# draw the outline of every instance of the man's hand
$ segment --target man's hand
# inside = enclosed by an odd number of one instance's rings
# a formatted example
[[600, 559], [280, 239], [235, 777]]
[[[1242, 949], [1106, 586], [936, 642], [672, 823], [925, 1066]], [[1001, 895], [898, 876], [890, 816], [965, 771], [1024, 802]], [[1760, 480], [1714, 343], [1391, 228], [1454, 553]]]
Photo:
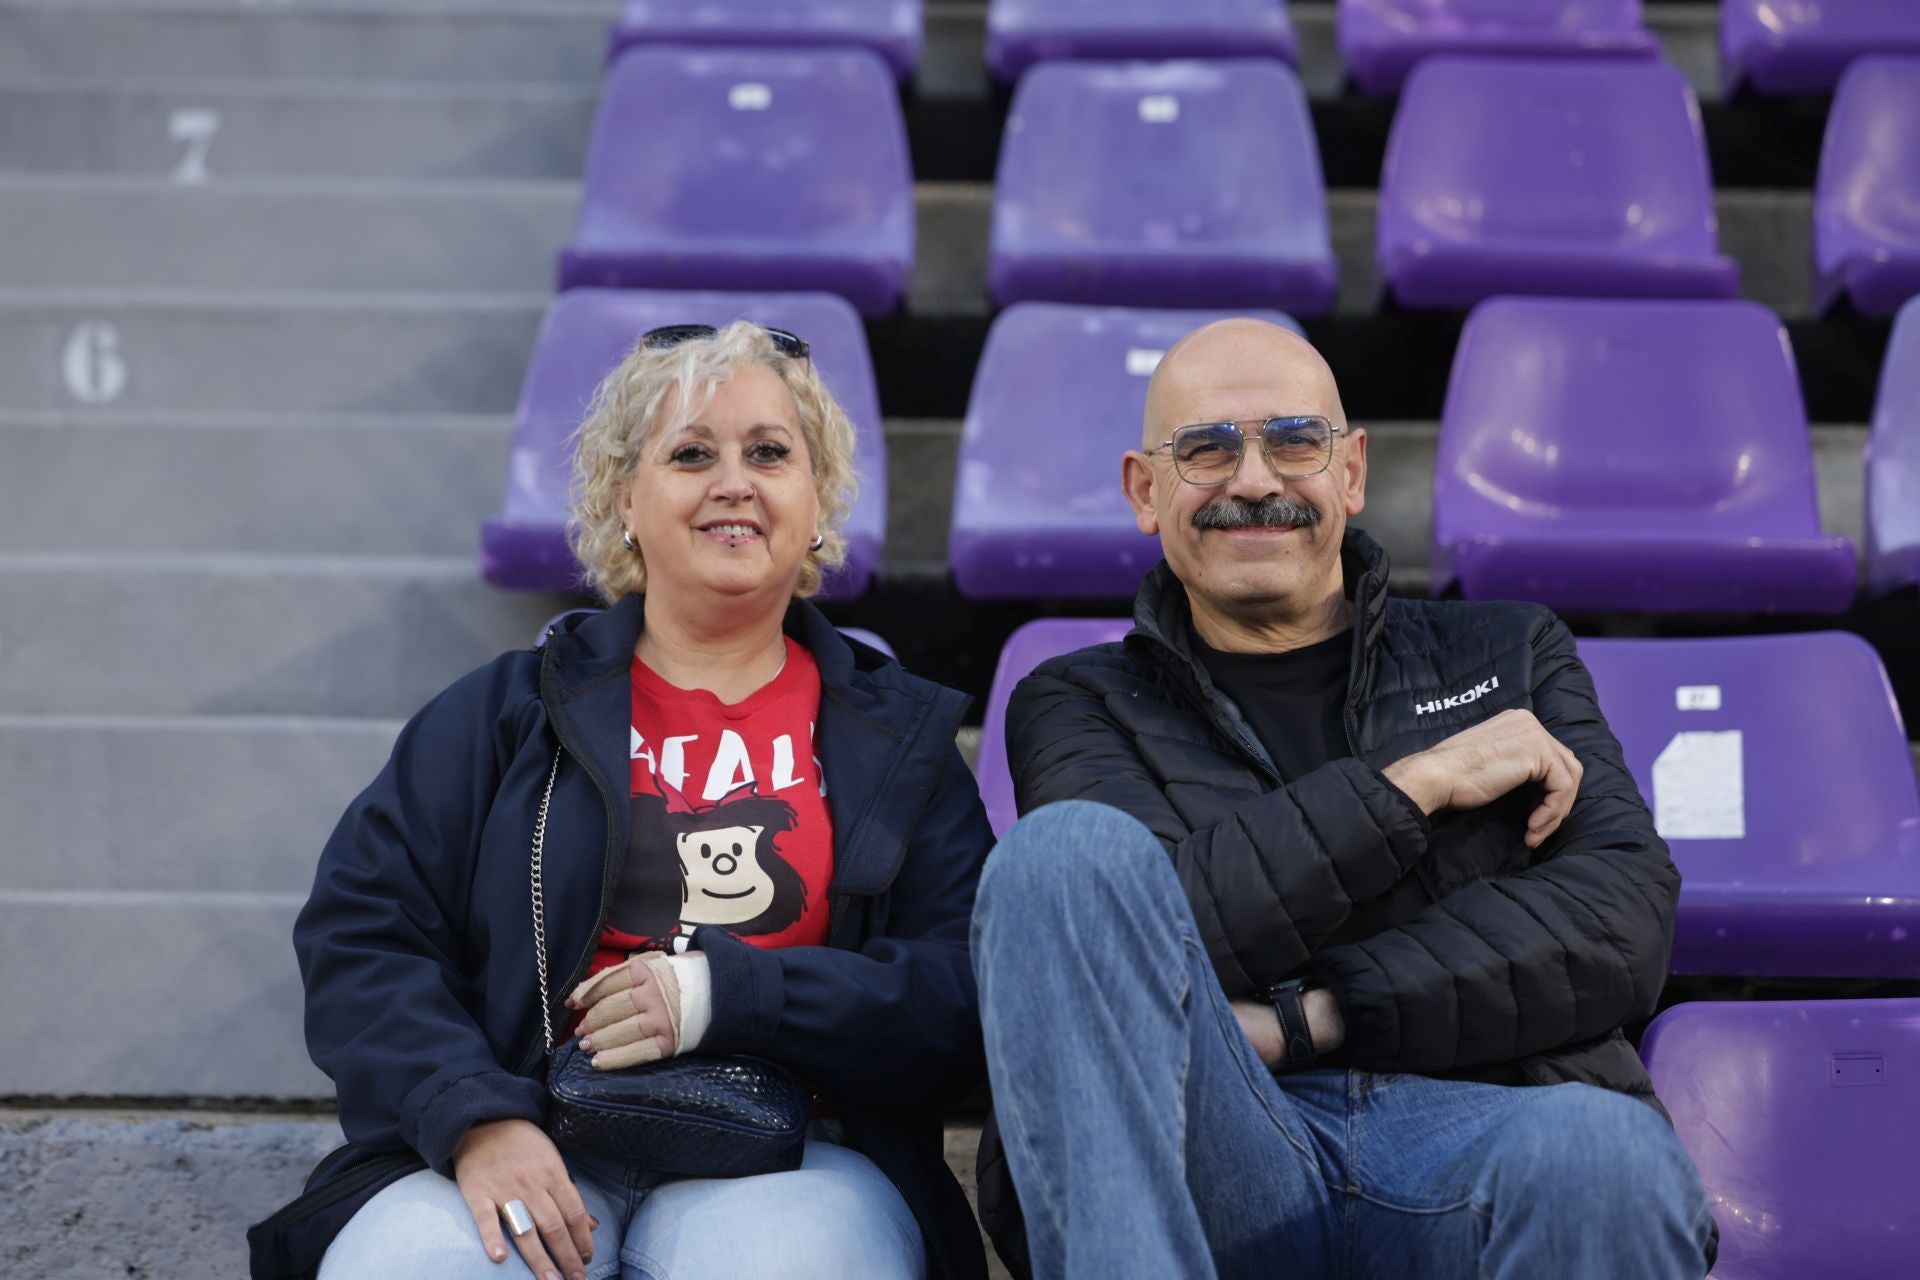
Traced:
[[[1278, 1018], [1272, 1006], [1264, 1001], [1236, 1000], [1230, 1006], [1243, 1031], [1263, 1064], [1272, 1069], [1282, 1064], [1284, 1053]], [[1314, 988], [1305, 992], [1301, 1000], [1316, 1053], [1329, 1053], [1339, 1048], [1344, 1041], [1344, 1021], [1334, 994], [1326, 989]]]
[[1457, 734], [1432, 747], [1387, 766], [1381, 773], [1430, 815], [1443, 809], [1471, 809], [1483, 806], [1530, 782], [1543, 782], [1546, 794], [1528, 819], [1523, 843], [1537, 849], [1558, 827], [1572, 808], [1584, 770], [1577, 757], [1542, 727], [1531, 711], [1513, 708]]

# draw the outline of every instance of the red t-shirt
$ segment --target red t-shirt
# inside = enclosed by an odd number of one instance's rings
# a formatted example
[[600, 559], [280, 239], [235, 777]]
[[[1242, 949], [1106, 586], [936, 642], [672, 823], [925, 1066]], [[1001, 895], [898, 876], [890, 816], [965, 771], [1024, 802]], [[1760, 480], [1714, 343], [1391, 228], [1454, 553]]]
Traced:
[[760, 947], [825, 944], [828, 924], [827, 888], [833, 871], [832, 830], [822, 771], [812, 746], [820, 699], [820, 672], [809, 651], [789, 638], [784, 666], [773, 680], [737, 704], [725, 704], [709, 691], [675, 688], [636, 658], [631, 667], [630, 794], [626, 858], [592, 970], [597, 973], [643, 948], [672, 950], [699, 925], [715, 924]]

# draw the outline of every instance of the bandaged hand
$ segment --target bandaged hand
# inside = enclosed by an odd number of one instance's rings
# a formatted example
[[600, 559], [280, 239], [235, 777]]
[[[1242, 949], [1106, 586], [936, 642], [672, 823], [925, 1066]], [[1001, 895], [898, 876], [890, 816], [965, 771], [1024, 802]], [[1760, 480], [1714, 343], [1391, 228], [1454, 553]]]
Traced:
[[682, 1042], [682, 987], [673, 964], [663, 952], [647, 951], [633, 953], [625, 963], [605, 969], [574, 990], [567, 1003], [570, 1008], [586, 1011], [580, 1027], [581, 1047], [591, 1054], [590, 1065], [599, 1070], [614, 1070], [654, 1062], [676, 1054]]

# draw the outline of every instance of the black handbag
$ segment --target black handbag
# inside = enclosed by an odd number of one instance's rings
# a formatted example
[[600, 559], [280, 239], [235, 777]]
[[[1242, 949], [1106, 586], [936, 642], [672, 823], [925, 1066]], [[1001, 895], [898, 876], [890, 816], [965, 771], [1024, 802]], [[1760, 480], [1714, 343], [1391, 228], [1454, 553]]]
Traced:
[[686, 1056], [615, 1071], [597, 1071], [574, 1038], [554, 1048], [544, 922], [543, 861], [546, 824], [560, 754], [557, 750], [536, 819], [532, 848], [531, 871], [534, 935], [550, 1096], [547, 1130], [559, 1148], [615, 1159], [653, 1172], [688, 1177], [733, 1177], [794, 1170], [801, 1165], [810, 1110], [809, 1099], [789, 1070], [778, 1064], [750, 1056]]

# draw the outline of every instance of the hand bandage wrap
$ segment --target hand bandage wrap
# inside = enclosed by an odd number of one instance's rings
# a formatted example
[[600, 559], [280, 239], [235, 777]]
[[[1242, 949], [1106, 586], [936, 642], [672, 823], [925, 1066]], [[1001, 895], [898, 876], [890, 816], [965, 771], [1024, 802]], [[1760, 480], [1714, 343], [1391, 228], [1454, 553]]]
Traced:
[[659, 1061], [663, 1055], [658, 1037], [641, 1034], [637, 1012], [629, 994], [634, 984], [630, 964], [636, 959], [659, 987], [678, 1054], [689, 1046], [681, 1040], [683, 1017], [680, 975], [662, 952], [641, 952], [631, 956], [629, 962], [603, 971], [577, 990], [575, 1001], [588, 1007], [580, 1032], [592, 1045], [592, 1065], [599, 1070], [612, 1070]]
[[679, 981], [681, 1022], [676, 1025], [680, 1053], [693, 1052], [703, 1040], [711, 1021], [711, 977], [708, 958], [699, 952], [673, 954], [669, 957], [673, 972]]

